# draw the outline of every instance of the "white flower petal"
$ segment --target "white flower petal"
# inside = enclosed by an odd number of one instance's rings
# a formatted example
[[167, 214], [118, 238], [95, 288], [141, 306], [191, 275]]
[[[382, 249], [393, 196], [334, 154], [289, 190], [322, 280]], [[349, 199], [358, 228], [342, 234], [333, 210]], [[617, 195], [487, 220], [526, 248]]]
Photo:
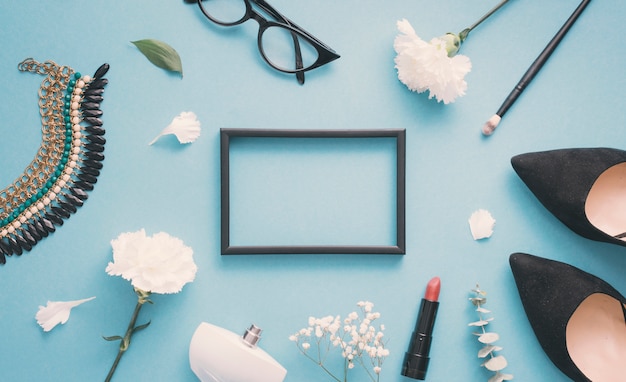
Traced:
[[201, 130], [200, 128], [200, 124], [194, 112], [183, 112], [176, 117], [175, 117], [169, 125], [156, 137], [148, 144], [150, 145], [154, 144], [162, 135], [174, 134], [181, 144], [191, 143], [197, 139], [200, 135]]
[[474, 240], [489, 238], [493, 233], [493, 228], [495, 224], [495, 220], [492, 216], [489, 211], [483, 209], [479, 209], [473, 213], [470, 217], [468, 221], [470, 226], [471, 233]]
[[196, 275], [197, 267], [193, 260], [193, 249], [185, 245], [181, 240], [163, 232], [148, 237], [143, 229], [136, 232], [124, 233], [111, 242], [114, 262], [110, 262], [106, 268], [106, 272], [111, 275], [120, 276], [130, 281], [134, 287], [147, 292], [165, 294], [180, 292], [185, 284], [194, 280]]
[[95, 298], [95, 296], [86, 299], [70, 301], [48, 301], [46, 307], [40, 306], [38, 311], [35, 317], [38, 323], [46, 333], [51, 330], [58, 324], [65, 324], [69, 318], [71, 309]]

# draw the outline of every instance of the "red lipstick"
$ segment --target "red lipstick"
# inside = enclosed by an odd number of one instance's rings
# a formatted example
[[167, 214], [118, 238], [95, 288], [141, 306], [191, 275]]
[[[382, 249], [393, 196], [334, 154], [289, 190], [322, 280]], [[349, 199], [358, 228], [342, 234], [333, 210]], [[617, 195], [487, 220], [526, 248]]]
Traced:
[[424, 297], [421, 301], [418, 317], [415, 328], [413, 332], [408, 350], [405, 354], [402, 371], [402, 375], [408, 377], [421, 380], [425, 379], [429, 361], [429, 354], [432, 338], [432, 333], [439, 304], [438, 300], [440, 292], [440, 281], [439, 277], [434, 277], [428, 283]]

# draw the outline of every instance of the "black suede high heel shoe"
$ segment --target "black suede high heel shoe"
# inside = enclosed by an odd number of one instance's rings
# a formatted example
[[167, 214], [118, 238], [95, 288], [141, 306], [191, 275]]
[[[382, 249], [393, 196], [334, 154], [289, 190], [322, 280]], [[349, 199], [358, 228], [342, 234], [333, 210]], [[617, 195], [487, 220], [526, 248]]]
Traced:
[[588, 239], [626, 246], [626, 151], [608, 148], [574, 148], [528, 153], [515, 156], [511, 159], [512, 166], [521, 179], [544, 206], [548, 210], [574, 232]]
[[526, 254], [513, 253], [509, 260], [512, 271], [525, 312], [539, 342], [548, 357], [563, 373], [576, 382], [623, 382], [626, 378], [626, 298], [610, 285], [604, 281], [571, 265]]

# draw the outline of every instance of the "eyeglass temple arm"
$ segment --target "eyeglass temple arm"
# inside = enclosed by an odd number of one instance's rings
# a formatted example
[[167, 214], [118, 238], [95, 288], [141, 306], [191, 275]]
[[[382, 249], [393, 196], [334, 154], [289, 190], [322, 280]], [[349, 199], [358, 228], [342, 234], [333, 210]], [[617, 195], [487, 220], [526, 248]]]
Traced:
[[[303, 63], [301, 51], [299, 42], [297, 36], [293, 33], [292, 32], [292, 37], [294, 41], [294, 44], [296, 69], [302, 69], [303, 67]], [[303, 85], [305, 81], [305, 78], [304, 71], [300, 71], [296, 72], [296, 77], [299, 84]]]
[[[294, 44], [295, 58], [296, 69], [302, 69], [303, 67], [303, 61], [302, 57], [301, 50], [298, 38], [296, 34], [292, 32], [293, 33], [291, 33]], [[296, 77], [299, 84], [303, 85], [305, 81], [304, 71], [299, 71], [297, 72], [296, 73]]]
[[[302, 29], [263, 0], [251, 0], [255, 3], [266, 12], [274, 17], [279, 20], [299, 30], [303, 31]], [[303, 62], [301, 50], [297, 35], [293, 32], [291, 33], [294, 45], [295, 57], [295, 61], [296, 69], [301, 69], [304, 67]], [[304, 84], [305, 80], [305, 76], [303, 71], [298, 71], [300, 72], [296, 72], [296, 77], [299, 84]]]

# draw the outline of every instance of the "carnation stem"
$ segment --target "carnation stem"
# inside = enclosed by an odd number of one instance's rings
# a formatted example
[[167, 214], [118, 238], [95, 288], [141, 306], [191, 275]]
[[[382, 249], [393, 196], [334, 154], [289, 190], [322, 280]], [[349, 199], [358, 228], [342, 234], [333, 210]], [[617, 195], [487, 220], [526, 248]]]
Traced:
[[147, 327], [151, 322], [138, 326], [135, 326], [141, 307], [147, 302], [151, 302], [148, 298], [151, 292], [147, 292], [136, 289], [135, 290], [138, 296], [138, 300], [125, 334], [123, 338], [117, 337], [104, 338], [108, 340], [120, 340], [120, 344], [118, 353], [110, 370], [104, 382], [110, 382], [117, 367], [123, 355], [129, 348], [131, 341], [132, 335], [136, 332]]
[[497, 5], [479, 19], [479, 20], [469, 27], [465, 29], [461, 32], [459, 33], [459, 37], [462, 43], [466, 38], [467, 38], [470, 32], [488, 18], [494, 13], [498, 10], [510, 0], [503, 0]]

